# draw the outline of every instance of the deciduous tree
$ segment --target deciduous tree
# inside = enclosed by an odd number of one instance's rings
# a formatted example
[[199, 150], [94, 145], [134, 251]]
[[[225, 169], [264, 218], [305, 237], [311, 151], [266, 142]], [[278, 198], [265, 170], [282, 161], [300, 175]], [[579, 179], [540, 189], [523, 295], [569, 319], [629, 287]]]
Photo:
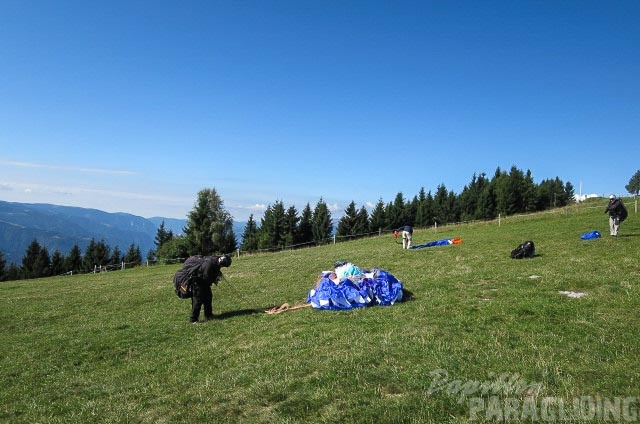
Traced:
[[625, 188], [628, 192], [629, 193], [635, 195], [633, 196], [637, 196], [640, 192], [640, 170], [638, 170], [631, 178]]

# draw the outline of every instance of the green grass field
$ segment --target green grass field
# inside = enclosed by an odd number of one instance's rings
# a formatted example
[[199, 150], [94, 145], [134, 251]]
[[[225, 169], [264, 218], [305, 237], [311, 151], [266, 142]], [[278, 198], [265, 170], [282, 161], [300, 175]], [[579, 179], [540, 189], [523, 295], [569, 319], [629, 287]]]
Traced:
[[[630, 213], [617, 238], [609, 237], [604, 199], [549, 213], [509, 218], [498, 222], [466, 224], [414, 232], [414, 244], [450, 237], [462, 237], [463, 244], [405, 252], [391, 234], [316, 248], [236, 258], [214, 291], [214, 312], [219, 319], [198, 325], [189, 325], [190, 301], [177, 299], [172, 290], [172, 277], [179, 265], [147, 267], [106, 273], [0, 283], [0, 422], [129, 422], [134, 423], [197, 422], [468, 422], [475, 412], [477, 420], [605, 420], [605, 411], [601, 408], [589, 415], [588, 408], [561, 410], [559, 402], [592, 399], [616, 420], [638, 419], [639, 377], [640, 221], [631, 201], [626, 202]], [[337, 259], [349, 260], [363, 268], [380, 267], [394, 274], [411, 294], [406, 301], [390, 306], [338, 312], [306, 308], [274, 315], [263, 313], [268, 307], [304, 301], [319, 272], [330, 268]], [[529, 260], [511, 260], [508, 253], [528, 238], [535, 242], [538, 256]], [[584, 242], [578, 236], [596, 228], [604, 237]], [[616, 406], [616, 399], [636, 398], [632, 407]], [[558, 291], [585, 292], [585, 298], [569, 298]], [[545, 412], [540, 405], [546, 397], [554, 402]], [[532, 411], [522, 407], [528, 401], [537, 407]]]

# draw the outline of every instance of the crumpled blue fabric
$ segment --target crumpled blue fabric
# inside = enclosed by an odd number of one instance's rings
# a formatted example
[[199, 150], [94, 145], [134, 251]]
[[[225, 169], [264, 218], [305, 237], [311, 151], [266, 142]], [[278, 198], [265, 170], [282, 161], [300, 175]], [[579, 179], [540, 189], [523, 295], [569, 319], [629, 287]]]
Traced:
[[379, 272], [374, 272], [375, 278], [372, 284], [371, 279], [365, 279], [364, 284], [369, 286], [375, 297], [377, 304], [384, 306], [391, 305], [397, 301], [402, 300], [403, 292], [403, 288], [402, 283], [391, 274], [384, 270], [376, 270]]
[[355, 282], [348, 278], [343, 279], [336, 285], [330, 278], [328, 273], [324, 275], [315, 288], [309, 291], [307, 301], [313, 308], [335, 310], [350, 309], [376, 305], [387, 306], [401, 300], [403, 295], [402, 283], [391, 274], [384, 270], [374, 269], [373, 278], [366, 276], [372, 274], [368, 272], [359, 275], [363, 277], [359, 282]]
[[579, 237], [583, 240], [586, 240], [600, 238], [602, 237], [600, 232], [596, 230], [593, 230], [593, 231], [583, 234]]

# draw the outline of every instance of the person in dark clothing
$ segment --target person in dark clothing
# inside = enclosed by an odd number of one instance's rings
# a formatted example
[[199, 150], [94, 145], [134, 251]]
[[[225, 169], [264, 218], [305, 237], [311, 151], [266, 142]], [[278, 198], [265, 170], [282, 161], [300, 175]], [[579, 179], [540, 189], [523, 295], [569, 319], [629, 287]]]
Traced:
[[403, 249], [410, 249], [412, 246], [412, 236], [413, 230], [411, 226], [407, 225], [400, 227], [397, 229], [393, 231], [398, 232], [402, 232]]
[[609, 202], [604, 212], [609, 214], [610, 234], [612, 236], [617, 236], [619, 228], [621, 222], [625, 220], [627, 216], [627, 212], [621, 199], [617, 198], [611, 194]]
[[231, 259], [229, 255], [223, 255], [221, 256], [211, 256], [207, 258], [193, 274], [192, 279], [192, 288], [193, 294], [192, 299], [192, 309], [190, 319], [190, 323], [198, 323], [201, 308], [204, 307], [204, 316], [206, 321], [213, 319], [212, 300], [212, 284], [217, 284], [218, 280], [222, 277], [221, 268], [231, 266]]

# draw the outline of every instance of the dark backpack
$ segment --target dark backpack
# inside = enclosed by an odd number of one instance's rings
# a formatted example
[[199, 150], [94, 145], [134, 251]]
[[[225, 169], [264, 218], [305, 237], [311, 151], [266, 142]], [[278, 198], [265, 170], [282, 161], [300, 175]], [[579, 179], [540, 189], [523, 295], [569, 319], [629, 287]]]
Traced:
[[192, 279], [198, 276], [198, 270], [205, 261], [210, 259], [210, 257], [196, 255], [188, 258], [183, 264], [182, 268], [175, 273], [173, 281], [175, 292], [178, 297], [183, 299], [193, 298], [193, 289], [192, 287], [193, 283]]
[[535, 254], [535, 246], [533, 241], [526, 241], [521, 244], [515, 249], [511, 251], [511, 258], [513, 259], [532, 258]]
[[619, 215], [619, 221], [622, 222], [626, 219], [628, 215], [628, 211], [627, 210], [622, 202], [620, 202]]
[[606, 210], [610, 213], [613, 218], [618, 218], [619, 222], [623, 222], [627, 218], [628, 214], [627, 210], [624, 205], [620, 198], [616, 198], [613, 202], [609, 204]]

